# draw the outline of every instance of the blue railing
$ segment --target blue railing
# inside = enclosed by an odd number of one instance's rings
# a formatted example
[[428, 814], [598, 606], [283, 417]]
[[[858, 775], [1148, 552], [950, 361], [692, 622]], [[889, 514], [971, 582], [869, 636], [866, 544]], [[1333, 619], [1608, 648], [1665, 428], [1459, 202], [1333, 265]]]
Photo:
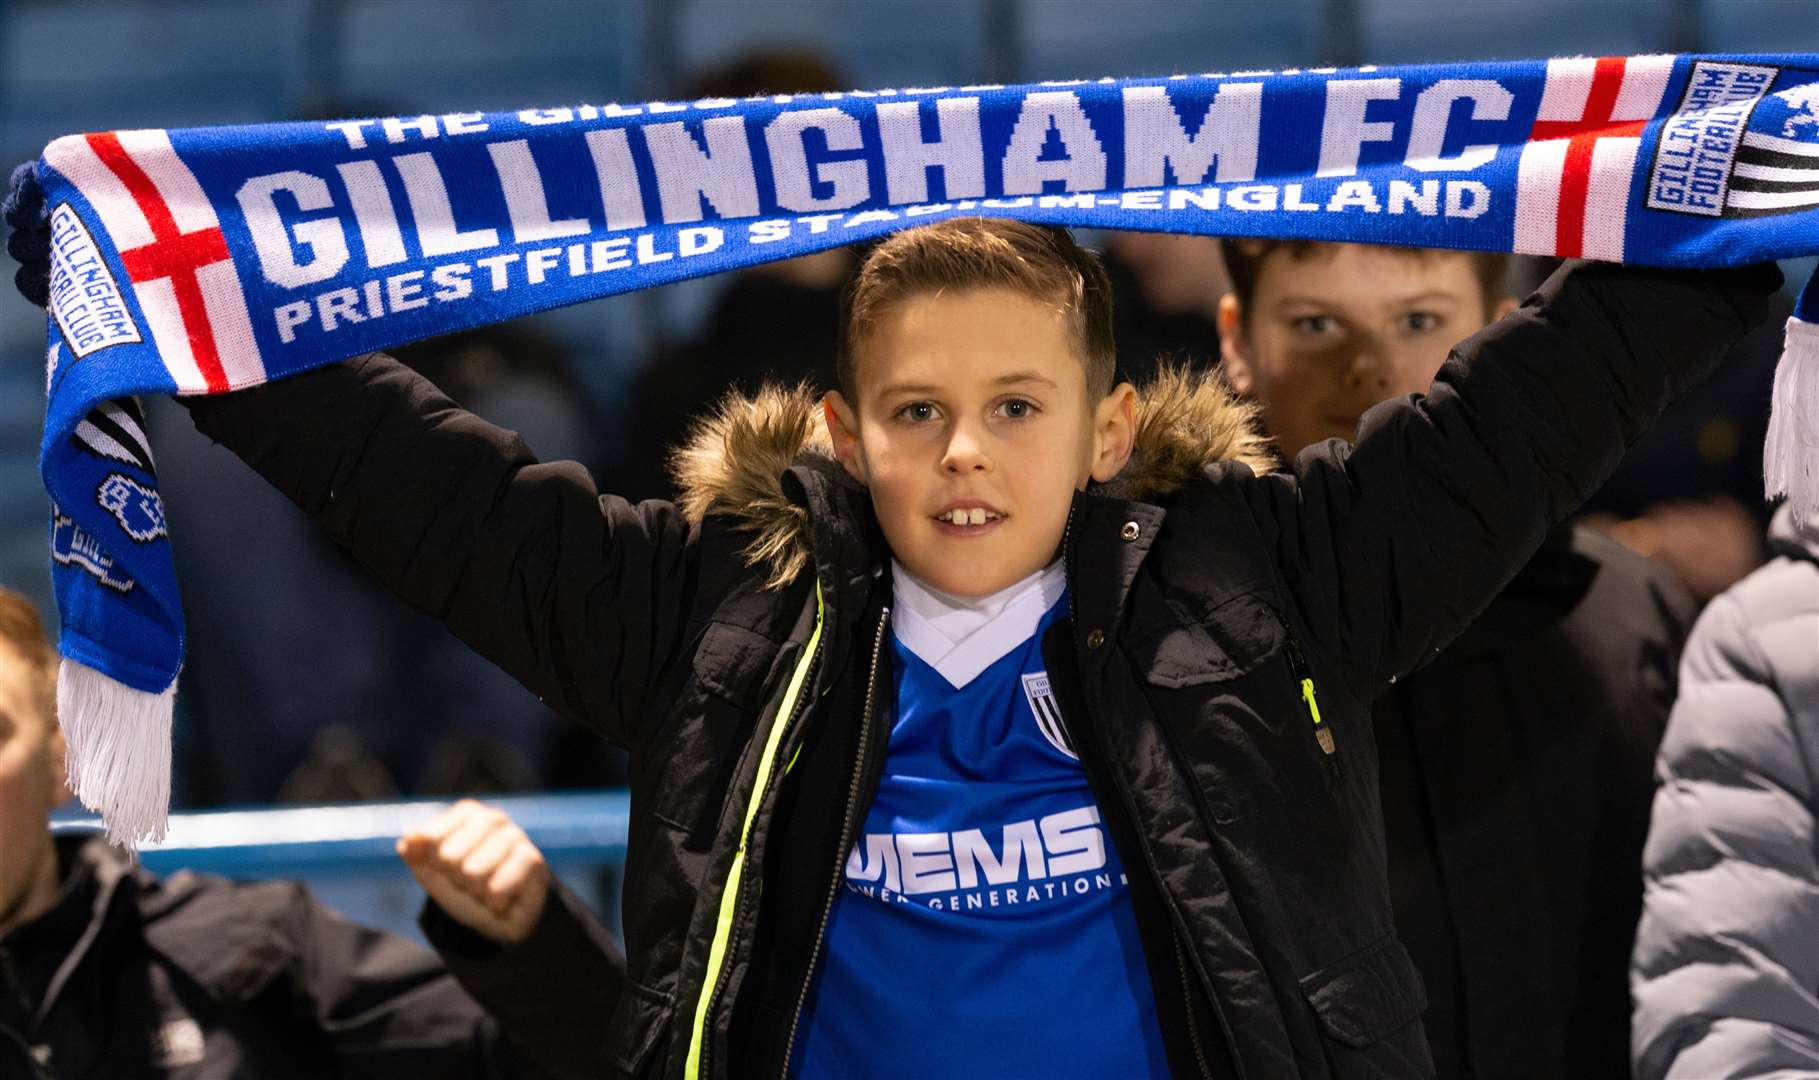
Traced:
[[[393, 844], [406, 829], [425, 822], [451, 803], [447, 800], [417, 801], [183, 812], [173, 814], [166, 840], [142, 847], [143, 864], [158, 874], [181, 868], [236, 877], [298, 876], [316, 871], [355, 872], [398, 864]], [[619, 863], [624, 858], [629, 812], [627, 793], [618, 790], [489, 798], [485, 801], [505, 811], [552, 862]], [[99, 827], [94, 818], [70, 818], [57, 821], [57, 829]]]
[[[394, 850], [395, 841], [405, 830], [427, 821], [450, 804], [450, 799], [200, 811], [173, 813], [165, 841], [141, 848], [145, 868], [162, 875], [184, 869], [242, 879], [275, 878], [303, 880], [325, 900], [357, 921], [418, 938], [414, 919], [423, 896]], [[625, 857], [630, 801], [623, 789], [488, 798], [484, 801], [505, 811], [542, 851], [551, 868], [617, 931], [619, 871]], [[59, 831], [98, 829], [96, 818], [58, 815], [52, 827]]]

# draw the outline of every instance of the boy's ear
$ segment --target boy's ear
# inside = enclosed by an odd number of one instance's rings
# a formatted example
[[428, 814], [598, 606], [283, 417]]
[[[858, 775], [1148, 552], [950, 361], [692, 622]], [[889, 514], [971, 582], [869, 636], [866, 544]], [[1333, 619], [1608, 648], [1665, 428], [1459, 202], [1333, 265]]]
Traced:
[[1495, 304], [1490, 315], [1490, 321], [1495, 322], [1517, 310], [1521, 303], [1516, 297], [1504, 297]]
[[1217, 325], [1220, 341], [1220, 352], [1226, 379], [1237, 394], [1246, 397], [1252, 396], [1254, 385], [1254, 375], [1243, 333], [1243, 314], [1241, 303], [1236, 295], [1229, 292], [1222, 296], [1218, 306]]
[[825, 392], [822, 401], [824, 418], [836, 458], [850, 475], [861, 484], [868, 484], [858, 432], [857, 414], [837, 389]]
[[1095, 437], [1095, 454], [1090, 473], [1093, 480], [1100, 483], [1109, 482], [1121, 472], [1131, 455], [1134, 447], [1136, 394], [1132, 385], [1126, 382], [1120, 384], [1100, 402], [1095, 411], [1094, 423]]

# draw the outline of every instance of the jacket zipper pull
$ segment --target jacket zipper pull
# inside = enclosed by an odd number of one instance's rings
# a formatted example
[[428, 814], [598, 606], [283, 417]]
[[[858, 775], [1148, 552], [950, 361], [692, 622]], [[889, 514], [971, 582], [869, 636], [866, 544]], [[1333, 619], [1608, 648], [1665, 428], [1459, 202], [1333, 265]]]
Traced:
[[1301, 695], [1314, 725], [1316, 739], [1323, 753], [1330, 756], [1336, 754], [1336, 744], [1329, 728], [1325, 726], [1318, 706], [1314, 683], [1299, 646], [1291, 636], [1287, 640], [1287, 650], [1292, 673], [1297, 678]]

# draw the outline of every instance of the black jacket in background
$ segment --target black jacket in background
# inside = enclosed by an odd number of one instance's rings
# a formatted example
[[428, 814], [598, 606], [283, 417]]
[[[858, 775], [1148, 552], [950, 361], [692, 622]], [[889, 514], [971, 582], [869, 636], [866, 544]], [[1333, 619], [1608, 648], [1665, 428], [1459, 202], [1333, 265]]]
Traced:
[[1430, 1002], [1425, 1024], [1440, 1076], [1516, 1080], [1627, 1075], [1629, 1046], [1628, 960], [1641, 905], [1640, 861], [1650, 810], [1653, 759], [1674, 695], [1677, 659], [1696, 612], [1695, 602], [1671, 572], [1589, 528], [1559, 528], [1484, 614], [1433, 662], [1380, 696], [1374, 709], [1396, 926], [1426, 980]]
[[[303, 886], [288, 882], [237, 883], [183, 871], [161, 880], [133, 867], [99, 836], [63, 835], [56, 840], [63, 882], [54, 907], [0, 939], [0, 1076], [8, 1080], [99, 1080], [253, 1078], [264, 1080], [341, 1078], [486, 1080], [547, 1075], [527, 1060], [431, 953], [400, 937], [353, 924], [323, 905]], [[552, 899], [546, 921], [558, 935], [572, 933], [561, 904]]]

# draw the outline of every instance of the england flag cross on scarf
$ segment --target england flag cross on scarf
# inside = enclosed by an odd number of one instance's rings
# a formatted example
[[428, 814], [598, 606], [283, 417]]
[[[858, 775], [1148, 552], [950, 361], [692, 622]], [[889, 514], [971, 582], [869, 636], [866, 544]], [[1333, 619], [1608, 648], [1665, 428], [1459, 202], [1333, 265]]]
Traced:
[[[1415, 67], [1232, 72], [1155, 78], [616, 104], [207, 129], [100, 132], [57, 139], [39, 162], [52, 242], [47, 421], [40, 468], [52, 498], [52, 574], [62, 617], [59, 703], [76, 791], [125, 842], [161, 834], [168, 798], [171, 697], [183, 655], [183, 622], [161, 498], [135, 395], [229, 393], [380, 348], [611, 294], [822, 250], [956, 215], [995, 215], [1057, 225], [1442, 247], [1699, 267], [1819, 254], [1819, 55], [1609, 57]], [[1788, 494], [1801, 517], [1819, 511], [1819, 297], [1809, 287], [1790, 322], [1765, 461], [1769, 492]]]
[[[252, 330], [251, 318], [229, 246], [213, 208], [193, 174], [177, 154], [166, 131], [100, 132], [58, 142], [57, 166], [97, 213], [107, 234], [118, 247], [118, 257], [147, 320], [157, 351], [179, 393], [222, 392], [262, 383], [267, 377]], [[65, 217], [65, 229], [81, 227], [73, 217]]]
[[1630, 182], [1646, 122], [1655, 116], [1672, 70], [1673, 57], [1652, 56], [1632, 58], [1560, 59], [1549, 61], [1537, 117], [1519, 158], [1514, 249], [1517, 253], [1622, 261]]

